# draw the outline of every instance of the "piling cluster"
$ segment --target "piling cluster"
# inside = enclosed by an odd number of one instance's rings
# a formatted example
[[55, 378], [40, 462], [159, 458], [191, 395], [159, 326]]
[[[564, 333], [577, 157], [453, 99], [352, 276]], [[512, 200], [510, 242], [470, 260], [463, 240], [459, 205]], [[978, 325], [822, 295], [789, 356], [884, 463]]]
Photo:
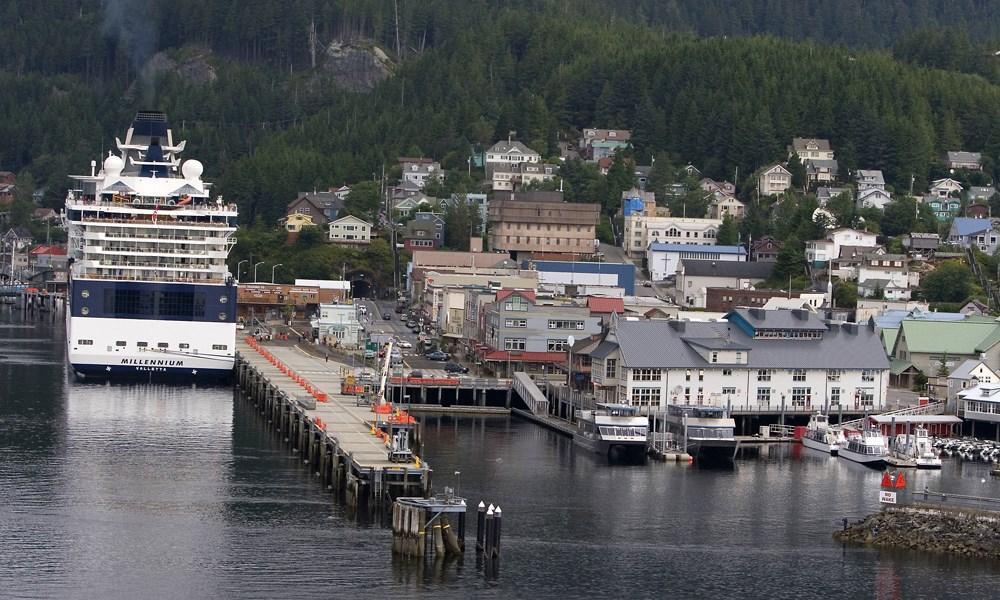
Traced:
[[488, 506], [482, 500], [477, 507], [477, 526], [476, 549], [488, 559], [498, 558], [500, 554], [500, 543], [502, 527], [502, 511], [500, 507], [492, 504]]
[[903, 548], [928, 552], [953, 554], [979, 558], [1000, 559], [1000, 513], [980, 510], [933, 507], [917, 505], [886, 509], [834, 533], [834, 538], [840, 541], [888, 548]]
[[[392, 553], [410, 558], [458, 556], [464, 552], [464, 542], [461, 528], [463, 513], [444, 513], [431, 504], [425, 504], [416, 499], [400, 499], [392, 506]], [[454, 527], [452, 522], [453, 518], [457, 519]], [[416, 504], [406, 500], [417, 500]]]

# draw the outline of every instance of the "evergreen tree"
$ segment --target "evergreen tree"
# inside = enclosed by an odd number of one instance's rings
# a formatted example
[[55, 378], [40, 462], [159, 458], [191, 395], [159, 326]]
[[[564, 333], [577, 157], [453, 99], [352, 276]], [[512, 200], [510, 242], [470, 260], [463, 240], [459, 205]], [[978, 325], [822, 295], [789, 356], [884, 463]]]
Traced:
[[727, 214], [724, 217], [716, 235], [716, 243], [720, 245], [735, 245], [739, 243], [739, 230], [735, 220], [732, 216]]
[[781, 248], [776, 258], [775, 266], [772, 272], [771, 281], [775, 286], [786, 287], [790, 279], [797, 278], [805, 274], [805, 260], [804, 245], [796, 237], [791, 237], [784, 240]]
[[791, 180], [792, 187], [798, 190], [803, 190], [806, 188], [807, 180], [807, 176], [805, 167], [795, 152], [792, 152], [787, 164], [787, 168], [792, 175]]

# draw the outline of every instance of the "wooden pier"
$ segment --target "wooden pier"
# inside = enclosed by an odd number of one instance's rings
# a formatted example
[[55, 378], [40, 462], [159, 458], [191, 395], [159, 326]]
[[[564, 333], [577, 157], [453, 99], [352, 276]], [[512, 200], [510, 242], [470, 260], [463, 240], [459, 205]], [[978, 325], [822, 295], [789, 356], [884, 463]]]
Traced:
[[[409, 416], [398, 412], [377, 415], [371, 406], [358, 404], [356, 396], [341, 395], [341, 379], [346, 365], [313, 357], [290, 345], [259, 345], [251, 338], [237, 341], [236, 379], [245, 399], [259, 411], [324, 484], [343, 496], [349, 507], [360, 510], [387, 507], [394, 498], [405, 496], [430, 496], [432, 469], [414, 453], [403, 460], [390, 452], [387, 436], [375, 423], [403, 417], [410, 422]], [[415, 441], [419, 440], [419, 427], [413, 425], [409, 430]]]

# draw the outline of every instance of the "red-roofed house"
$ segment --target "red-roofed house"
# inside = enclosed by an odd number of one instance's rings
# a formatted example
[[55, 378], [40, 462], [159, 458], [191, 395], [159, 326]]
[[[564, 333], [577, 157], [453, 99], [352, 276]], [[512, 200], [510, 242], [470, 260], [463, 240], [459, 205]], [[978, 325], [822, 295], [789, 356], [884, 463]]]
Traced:
[[623, 298], [592, 296], [587, 298], [587, 306], [590, 310], [591, 314], [608, 315], [615, 313], [620, 314], [624, 313], [624, 303]]

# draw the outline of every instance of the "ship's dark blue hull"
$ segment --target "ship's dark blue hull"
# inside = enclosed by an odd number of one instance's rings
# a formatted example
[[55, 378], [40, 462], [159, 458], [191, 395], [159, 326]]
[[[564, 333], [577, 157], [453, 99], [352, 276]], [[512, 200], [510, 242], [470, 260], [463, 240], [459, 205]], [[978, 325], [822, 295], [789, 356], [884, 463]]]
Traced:
[[73, 364], [72, 368], [78, 378], [87, 381], [101, 381], [113, 379], [118, 380], [160, 381], [186, 383], [224, 383], [230, 381], [233, 375], [233, 369], [200, 369], [169, 367], [151, 367], [127, 365]]

